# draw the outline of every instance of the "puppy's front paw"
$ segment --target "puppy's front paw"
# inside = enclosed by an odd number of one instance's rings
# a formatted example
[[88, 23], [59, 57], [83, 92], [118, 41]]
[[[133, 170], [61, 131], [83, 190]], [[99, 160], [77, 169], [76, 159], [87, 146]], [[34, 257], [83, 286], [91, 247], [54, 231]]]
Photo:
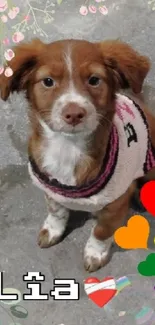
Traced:
[[84, 253], [84, 266], [86, 270], [86, 271], [91, 272], [97, 271], [100, 268], [104, 266], [108, 263], [110, 256], [110, 250], [112, 242], [112, 240], [111, 238], [102, 242], [98, 240], [91, 236], [86, 245]]
[[91, 251], [93, 252], [87, 252], [85, 256], [84, 257], [84, 266], [86, 271], [90, 272], [94, 272], [98, 270], [100, 268], [107, 264], [107, 263], [109, 259], [109, 252], [100, 253], [93, 251], [95, 252]]
[[51, 214], [50, 213], [45, 221], [43, 226], [39, 234], [38, 239], [38, 245], [42, 248], [47, 248], [56, 244], [59, 242], [65, 230], [67, 221], [68, 219], [68, 214], [66, 217], [65, 214], [62, 218], [62, 216], [56, 216]]
[[48, 229], [42, 228], [39, 234], [38, 239], [38, 244], [40, 247], [41, 248], [47, 248], [56, 244], [60, 241], [61, 237], [61, 234], [57, 234], [59, 233], [53, 229]]

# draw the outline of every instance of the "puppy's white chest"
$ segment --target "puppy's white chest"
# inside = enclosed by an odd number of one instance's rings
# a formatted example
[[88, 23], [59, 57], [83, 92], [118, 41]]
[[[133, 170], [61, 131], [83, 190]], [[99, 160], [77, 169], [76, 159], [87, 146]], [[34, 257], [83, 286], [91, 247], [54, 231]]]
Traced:
[[74, 174], [76, 164], [78, 163], [84, 154], [84, 149], [85, 145], [83, 140], [71, 139], [60, 134], [54, 134], [49, 138], [51, 139], [46, 139], [46, 143], [44, 148], [43, 151], [43, 167], [46, 172], [50, 174], [52, 178], [56, 178], [60, 183], [68, 185], [76, 185], [76, 180]]

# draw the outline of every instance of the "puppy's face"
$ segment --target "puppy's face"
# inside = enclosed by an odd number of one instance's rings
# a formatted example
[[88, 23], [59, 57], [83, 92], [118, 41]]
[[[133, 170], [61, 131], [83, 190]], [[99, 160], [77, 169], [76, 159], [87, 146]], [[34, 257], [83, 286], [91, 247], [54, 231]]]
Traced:
[[83, 42], [76, 42], [72, 41], [70, 42], [54, 43], [50, 45], [47, 53], [46, 58], [42, 57], [42, 63], [34, 75], [32, 90], [32, 96], [30, 95], [40, 116], [52, 130], [70, 134], [79, 132], [90, 133], [95, 130], [103, 114], [106, 115], [107, 106], [112, 92], [114, 92], [114, 86], [106, 68], [102, 62], [103, 60], [100, 52], [94, 44]]
[[118, 89], [131, 87], [135, 93], [141, 90], [143, 81], [149, 69], [149, 63], [146, 57], [141, 56], [126, 44], [114, 41], [99, 43], [92, 43], [84, 41], [74, 40], [69, 40], [56, 42], [46, 45], [36, 39], [33, 43], [21, 45], [15, 49], [15, 57], [11, 62], [11, 66], [14, 72], [13, 76], [9, 78], [3, 76], [0, 81], [1, 93], [2, 98], [6, 100], [10, 92], [17, 91], [24, 89], [27, 91], [27, 96], [31, 104], [31, 108], [36, 119], [38, 119], [39, 123], [55, 131], [71, 135], [77, 133], [81, 133], [88, 134], [94, 131], [104, 118], [107, 119], [112, 108], [112, 104], [115, 98], [115, 94]]

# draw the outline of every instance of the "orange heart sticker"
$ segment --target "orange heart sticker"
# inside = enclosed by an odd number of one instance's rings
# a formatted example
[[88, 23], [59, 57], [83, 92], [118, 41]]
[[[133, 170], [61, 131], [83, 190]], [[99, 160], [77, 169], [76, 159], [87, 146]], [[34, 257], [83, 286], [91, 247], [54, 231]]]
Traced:
[[150, 231], [150, 227], [148, 222], [143, 216], [139, 215], [133, 215], [129, 220], [127, 226], [124, 226], [116, 230], [114, 234], [114, 239], [117, 245], [122, 248], [125, 249], [147, 249], [148, 238], [149, 236]]

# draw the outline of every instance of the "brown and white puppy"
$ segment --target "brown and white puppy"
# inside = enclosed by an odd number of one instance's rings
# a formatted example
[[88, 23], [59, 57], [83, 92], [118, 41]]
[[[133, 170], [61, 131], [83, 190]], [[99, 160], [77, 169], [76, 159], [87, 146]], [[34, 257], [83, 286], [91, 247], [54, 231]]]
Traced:
[[[1, 98], [6, 101], [11, 92], [25, 90], [29, 105], [29, 114], [31, 125], [31, 133], [29, 141], [29, 154], [34, 161], [40, 173], [49, 180], [54, 179], [65, 186], [79, 188], [93, 181], [99, 174], [108, 149], [107, 148], [114, 117], [116, 112], [115, 105], [116, 94], [119, 89], [131, 88], [134, 93], [140, 93], [143, 82], [150, 68], [149, 60], [136, 52], [128, 45], [118, 41], [107, 41], [99, 43], [94, 43], [78, 40], [71, 40], [59, 41], [49, 44], [44, 44], [39, 40], [34, 40], [30, 43], [18, 45], [15, 49], [15, 57], [8, 63], [15, 73], [9, 78], [2, 74], [0, 78]], [[82, 205], [75, 199], [66, 202], [64, 197], [61, 202], [59, 194], [50, 195], [50, 191], [45, 192], [49, 210], [49, 214], [40, 231], [38, 241], [40, 248], [48, 247], [57, 243], [64, 233], [68, 219], [70, 209], [90, 211], [97, 217], [97, 221], [93, 228], [84, 252], [84, 260], [85, 268], [90, 271], [95, 271], [107, 262], [114, 232], [122, 223], [128, 211], [130, 200], [135, 188], [135, 180], [130, 179], [125, 191], [111, 202], [106, 204], [102, 208], [93, 202], [93, 207], [86, 202], [87, 197]], [[155, 147], [155, 119], [146, 111], [152, 142]], [[37, 182], [32, 172], [31, 166], [29, 166], [30, 176]]]

